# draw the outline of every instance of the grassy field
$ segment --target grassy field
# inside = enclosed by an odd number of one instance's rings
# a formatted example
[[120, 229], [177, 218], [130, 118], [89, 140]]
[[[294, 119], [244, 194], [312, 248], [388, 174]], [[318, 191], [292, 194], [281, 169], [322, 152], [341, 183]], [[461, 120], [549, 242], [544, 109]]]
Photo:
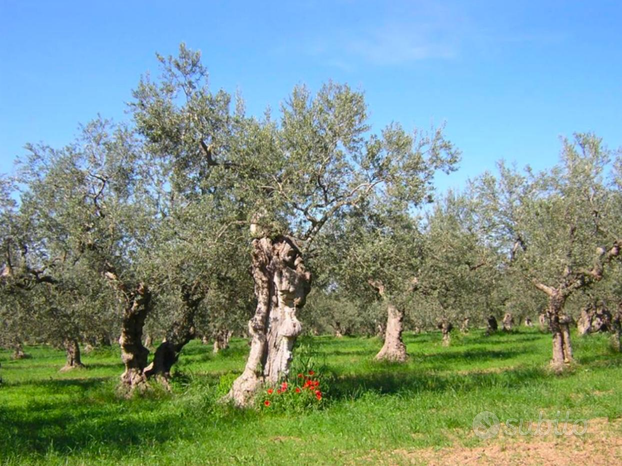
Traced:
[[[405, 365], [375, 363], [372, 358], [382, 345], [378, 339], [317, 337], [302, 340], [303, 354], [312, 357], [313, 367], [323, 379], [324, 398], [306, 410], [280, 409], [276, 400], [270, 408], [239, 411], [216, 401], [243, 367], [248, 348], [245, 341], [234, 340], [230, 349], [216, 355], [196, 340], [185, 349], [176, 368], [172, 394], [160, 389], [128, 401], [114, 391], [122, 368], [117, 348], [98, 349], [82, 357], [87, 369], [65, 373], [57, 372], [64, 362], [64, 353], [45, 347], [28, 347], [29, 360], [11, 361], [9, 352], [0, 352], [2, 384], [0, 388], [0, 461], [4, 464], [220, 464], [241, 463], [264, 464], [355, 464], [461, 463], [476, 457], [478, 463], [546, 463], [546, 456], [566, 449], [577, 462], [589, 464], [581, 455], [620, 464], [622, 453], [622, 355], [611, 352], [607, 335], [573, 339], [578, 366], [560, 377], [546, 371], [551, 349], [550, 336], [522, 328], [518, 333], [485, 336], [481, 330], [454, 337], [451, 348], [441, 347], [439, 333], [404, 336], [411, 358]], [[502, 435], [484, 440], [473, 434], [473, 419], [483, 411], [493, 412], [503, 423], [512, 418], [527, 422], [563, 418], [590, 420], [587, 435], [540, 437], [533, 433], [516, 437]]]

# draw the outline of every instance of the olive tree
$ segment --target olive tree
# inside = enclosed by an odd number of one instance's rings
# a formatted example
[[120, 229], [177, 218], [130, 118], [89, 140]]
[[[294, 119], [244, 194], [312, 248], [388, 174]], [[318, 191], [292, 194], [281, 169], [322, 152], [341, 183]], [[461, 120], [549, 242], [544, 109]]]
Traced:
[[569, 326], [570, 320], [565, 307], [568, 300], [576, 291], [587, 289], [603, 279], [606, 268], [612, 260], [620, 257], [621, 237], [617, 203], [619, 187], [607, 179], [612, 167], [612, 157], [620, 155], [607, 149], [599, 138], [591, 134], [576, 134], [573, 138], [562, 140], [561, 162], [547, 173], [534, 174], [528, 169], [524, 175], [502, 165], [499, 180], [489, 175], [480, 179], [477, 187], [482, 217], [493, 241], [499, 241], [505, 251], [507, 262], [512, 263], [533, 286], [545, 295], [548, 303], [546, 314], [553, 337], [553, 350], [552, 367], [559, 371], [573, 361]]

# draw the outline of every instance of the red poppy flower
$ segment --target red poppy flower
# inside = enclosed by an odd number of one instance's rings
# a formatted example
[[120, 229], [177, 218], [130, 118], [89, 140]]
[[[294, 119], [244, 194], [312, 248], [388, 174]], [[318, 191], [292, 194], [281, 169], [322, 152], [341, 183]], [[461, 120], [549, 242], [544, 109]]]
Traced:
[[281, 389], [277, 389], [276, 393], [279, 394], [281, 394], [282, 390], [281, 392]]
[[301, 389], [298, 387], [296, 387], [295, 392], [297, 393], [301, 393]]
[[317, 394], [316, 397], [316, 398], [319, 402], [320, 400], [321, 402], [322, 396], [321, 394]]
[[305, 376], [301, 373], [299, 373], [298, 376], [298, 378], [302, 378]]
[[321, 396], [321, 392], [320, 390], [316, 390], [315, 393], [316, 396]]
[[284, 391], [286, 391], [288, 387], [288, 386], [287, 382], [283, 382], [281, 386], [281, 390]]
[[273, 393], [273, 389], [271, 388], [267, 390], [268, 395], [269, 394], [272, 394]]
[[265, 406], [268, 407], [272, 404], [271, 403], [269, 400], [265, 400], [264, 403]]
[[315, 372], [311, 370], [307, 373], [311, 376], [315, 374]]

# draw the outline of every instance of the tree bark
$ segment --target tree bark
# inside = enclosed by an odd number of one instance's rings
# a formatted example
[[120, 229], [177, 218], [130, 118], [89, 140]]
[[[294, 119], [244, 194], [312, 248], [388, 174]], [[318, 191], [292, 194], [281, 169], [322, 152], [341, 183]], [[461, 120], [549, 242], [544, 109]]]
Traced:
[[275, 384], [287, 376], [292, 358], [292, 351], [296, 340], [302, 329], [301, 324], [296, 317], [297, 310], [303, 307], [310, 289], [311, 275], [305, 268], [301, 252], [292, 239], [285, 236], [279, 236], [273, 239], [266, 237], [254, 239], [252, 243], [252, 271], [255, 284], [255, 294], [257, 298], [257, 306], [255, 314], [248, 326], [251, 337], [251, 349], [244, 372], [234, 383], [231, 390], [225, 399], [231, 399], [237, 406], [246, 406], [251, 403], [258, 388], [264, 383]]
[[564, 294], [554, 289], [552, 293], [549, 297], [549, 303], [547, 311], [547, 316], [553, 337], [553, 353], [551, 363], [551, 368], [557, 372], [562, 372], [567, 366], [573, 362], [573, 357], [569, 325], [570, 321], [568, 316], [562, 314], [566, 298]]
[[514, 319], [512, 314], [508, 312], [505, 315], [502, 322], [504, 332], [511, 332], [513, 328], [514, 323]]
[[170, 373], [173, 366], [178, 360], [180, 354], [184, 346], [192, 340], [195, 336], [194, 320], [199, 306], [205, 296], [205, 294], [197, 281], [193, 286], [187, 285], [182, 286], [182, 296], [183, 308], [180, 316], [173, 324], [169, 330], [164, 340], [157, 348], [152, 363], [144, 369], [144, 374], [146, 378], [155, 377], [159, 378], [167, 385], [170, 378]]
[[24, 353], [22, 344], [20, 343], [16, 343], [13, 348], [14, 349], [12, 357], [12, 359], [17, 360], [24, 359], [28, 356]]
[[406, 361], [408, 357], [405, 346], [402, 340], [404, 312], [391, 303], [387, 303], [387, 312], [388, 314], [385, 335], [384, 344], [380, 351], [375, 358], [377, 360], [386, 360], [396, 362], [402, 362]]
[[527, 327], [533, 327], [533, 323], [531, 318], [530, 317], [526, 317], [524, 321], [524, 325]]
[[493, 316], [495, 315], [490, 315], [487, 320], [487, 334], [490, 335], [495, 332], [496, 332], [498, 328], [498, 324], [497, 319]]
[[439, 324], [438, 326], [442, 333], [442, 345], [445, 346], [450, 346], [451, 342], [451, 332], [453, 328], [453, 326], [447, 319], [443, 319]]
[[79, 368], [85, 367], [81, 361], [81, 356], [79, 344], [77, 340], [73, 338], [66, 338], [63, 343], [66, 353], [66, 363], [64, 367], [59, 370], [63, 372]]
[[467, 316], [465, 319], [464, 317], [462, 324], [460, 328], [461, 333], [466, 334], [470, 333], [469, 332], [469, 326], [470, 320]]
[[140, 283], [128, 296], [123, 316], [121, 331], [121, 335], [119, 339], [122, 355], [122, 360], [125, 366], [125, 370], [121, 377], [121, 381], [122, 385], [132, 390], [142, 385], [146, 382], [144, 371], [148, 361], [149, 350], [142, 345], [144, 322], [151, 308], [151, 294], [146, 284]]
[[581, 310], [581, 314], [579, 319], [577, 323], [577, 327], [579, 335], [583, 336], [591, 332], [591, 322], [592, 318], [591, 314], [591, 310], [589, 307]]
[[614, 349], [621, 353], [622, 349], [622, 306], [622, 302], [619, 306], [618, 310], [614, 316], [612, 320], [612, 328], [613, 330], [612, 341]]
[[221, 329], [214, 335], [213, 353], [217, 353], [225, 349], [229, 349], [230, 339], [233, 333], [231, 330]]
[[548, 330], [549, 326], [547, 319], [546, 311], [545, 311], [539, 315], [539, 327], [541, 332], [545, 332]]

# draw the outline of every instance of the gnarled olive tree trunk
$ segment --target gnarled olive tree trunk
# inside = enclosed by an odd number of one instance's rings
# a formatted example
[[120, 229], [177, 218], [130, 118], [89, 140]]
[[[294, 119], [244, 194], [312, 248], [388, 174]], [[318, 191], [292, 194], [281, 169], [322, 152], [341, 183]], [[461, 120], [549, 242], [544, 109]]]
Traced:
[[292, 239], [286, 236], [280, 236], [273, 238], [264, 237], [252, 240], [252, 271], [255, 284], [255, 294], [257, 298], [257, 306], [255, 314], [249, 322], [249, 333], [251, 337], [251, 349], [244, 372], [234, 383], [231, 390], [225, 399], [230, 399], [240, 406], [245, 406], [250, 403], [259, 387], [264, 383], [275, 384], [287, 376], [292, 357], [292, 352], [296, 339], [302, 330], [301, 324], [296, 317], [297, 310], [303, 307], [310, 289], [311, 275], [305, 268], [301, 252]]
[[149, 350], [142, 345], [144, 323], [147, 316], [151, 309], [151, 294], [146, 284], [140, 283], [135, 289], [127, 293], [124, 308], [121, 330], [121, 335], [119, 339], [122, 355], [122, 360], [125, 366], [125, 370], [121, 377], [121, 384], [127, 388], [133, 389], [141, 385], [146, 382], [144, 371], [148, 361]]
[[387, 321], [385, 329], [383, 346], [375, 358], [377, 360], [386, 360], [396, 362], [402, 362], [406, 361], [408, 357], [405, 346], [402, 340], [403, 328], [404, 312], [393, 304], [385, 292], [385, 287], [383, 283], [378, 280], [373, 280], [368, 280], [369, 285], [373, 287], [387, 306]]
[[512, 314], [508, 312], [505, 315], [502, 322], [504, 332], [508, 332], [512, 331], [514, 324], [514, 319]]
[[62, 372], [67, 371], [78, 368], [83, 368], [84, 366], [81, 360], [81, 356], [80, 349], [78, 341], [74, 338], [66, 338], [63, 343], [66, 353], [66, 363], [64, 367], [60, 369]]
[[448, 319], [442, 319], [438, 326], [442, 333], [442, 346], [450, 346], [451, 342], [451, 331], [453, 330], [453, 326]]
[[460, 328], [461, 333], [466, 334], [470, 333], [469, 332], [469, 328], [470, 320], [467, 316], [463, 320], [463, 321]]
[[230, 344], [230, 339], [233, 335], [233, 331], [225, 329], [221, 329], [215, 333], [214, 338], [213, 349], [213, 353], [217, 353], [224, 349], [228, 349]]
[[570, 325], [571, 319], [567, 316], [563, 314], [563, 309], [566, 299], [566, 294], [558, 290], [553, 290], [549, 296], [549, 301], [547, 311], [547, 318], [553, 337], [553, 348], [551, 364], [552, 369], [559, 372], [564, 370], [565, 366], [573, 363], [573, 357], [570, 333]]
[[23, 346], [21, 342], [18, 342], [13, 345], [13, 350], [12, 359], [16, 360], [25, 359], [27, 356], [23, 350]]
[[377, 360], [385, 360], [397, 362], [402, 362], [406, 361], [408, 357], [405, 346], [402, 340], [404, 312], [391, 303], [387, 303], [387, 321], [383, 346], [375, 358]]
[[612, 331], [613, 329], [612, 341], [614, 349], [620, 352], [622, 351], [622, 346], [621, 342], [622, 338], [622, 304], [621, 302], [616, 313], [613, 317], [612, 322]]
[[164, 340], [157, 348], [152, 363], [144, 369], [144, 374], [146, 378], [155, 377], [159, 377], [166, 385], [170, 377], [170, 372], [173, 366], [178, 360], [180, 353], [185, 345], [195, 338], [195, 325], [194, 320], [200, 304], [205, 297], [205, 293], [199, 282], [196, 282], [192, 285], [182, 285], [181, 290], [181, 296], [183, 304], [180, 315], [168, 331]]
[[498, 324], [497, 320], [494, 315], [490, 315], [487, 320], [487, 334], [490, 335], [495, 332], [496, 332], [498, 328]]
[[549, 327], [548, 319], [547, 318], [546, 311], [542, 312], [544, 313], [539, 314], [539, 327], [541, 332], [546, 332]]

